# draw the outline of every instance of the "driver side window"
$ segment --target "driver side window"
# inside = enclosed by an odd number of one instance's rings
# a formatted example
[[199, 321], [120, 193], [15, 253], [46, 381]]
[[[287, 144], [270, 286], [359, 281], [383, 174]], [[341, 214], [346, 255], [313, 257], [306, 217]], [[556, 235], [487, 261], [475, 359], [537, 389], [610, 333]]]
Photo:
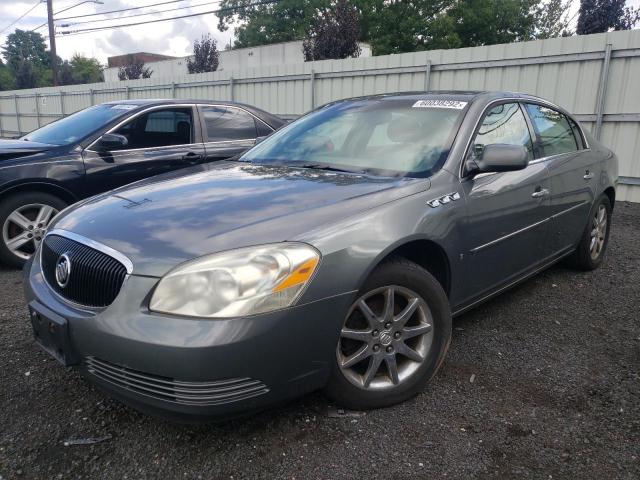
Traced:
[[503, 144], [519, 146], [524, 146], [527, 150], [530, 160], [534, 159], [533, 150], [533, 145], [528, 125], [518, 103], [507, 103], [495, 106], [486, 114], [482, 122], [472, 145], [473, 148], [471, 154], [476, 155], [480, 155], [486, 145], [495, 144]]
[[154, 110], [139, 116], [131, 120], [114, 132], [127, 138], [128, 144], [119, 149], [137, 149], [189, 144], [193, 142], [193, 132], [192, 109], [183, 107]]

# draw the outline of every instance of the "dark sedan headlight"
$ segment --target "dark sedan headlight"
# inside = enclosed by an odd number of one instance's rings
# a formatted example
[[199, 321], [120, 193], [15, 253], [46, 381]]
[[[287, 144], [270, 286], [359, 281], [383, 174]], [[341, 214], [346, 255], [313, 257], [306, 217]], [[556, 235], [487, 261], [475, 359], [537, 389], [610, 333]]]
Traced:
[[227, 318], [262, 313], [288, 307], [297, 300], [312, 277], [320, 260], [320, 253], [308, 244], [286, 242], [275, 244], [244, 248], [205, 256], [180, 265], [163, 277], [158, 284], [151, 298], [150, 309], [156, 312], [196, 317]]

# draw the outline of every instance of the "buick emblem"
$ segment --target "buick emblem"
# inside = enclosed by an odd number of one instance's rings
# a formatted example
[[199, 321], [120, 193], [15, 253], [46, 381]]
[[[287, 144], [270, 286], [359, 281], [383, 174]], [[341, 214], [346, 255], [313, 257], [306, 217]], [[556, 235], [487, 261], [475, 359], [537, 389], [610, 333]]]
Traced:
[[67, 253], [63, 253], [58, 259], [56, 264], [55, 275], [56, 281], [58, 285], [62, 288], [66, 287], [68, 283], [70, 277], [71, 269], [71, 262], [69, 257]]
[[390, 332], [386, 331], [383, 331], [380, 335], [380, 343], [384, 346], [388, 346], [392, 341], [393, 337], [392, 337]]

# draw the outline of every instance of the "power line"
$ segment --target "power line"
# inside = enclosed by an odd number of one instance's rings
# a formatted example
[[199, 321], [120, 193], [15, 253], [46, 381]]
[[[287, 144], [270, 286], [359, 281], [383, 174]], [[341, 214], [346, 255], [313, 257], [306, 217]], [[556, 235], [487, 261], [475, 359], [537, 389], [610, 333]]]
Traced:
[[89, 28], [77, 30], [73, 30], [62, 32], [56, 36], [68, 36], [119, 28], [162, 22], [211, 14], [215, 14], [230, 11], [234, 11], [239, 9], [277, 3], [281, 0], [265, 0], [235, 7], [225, 7], [219, 9], [173, 17], [145, 21], [132, 23], [106, 26]]
[[[137, 17], [149, 15], [154, 15], [159, 14], [191, 8], [195, 8], [203, 6], [215, 4], [219, 4], [221, 2], [219, 1], [210, 1], [203, 3], [178, 7], [173, 8], [164, 10], [158, 10], [150, 12], [142, 13], [135, 14], [126, 16], [127, 19]], [[64, 28], [72, 26], [95, 23], [103, 22], [122, 19], [124, 17], [114, 17], [116, 18], [99, 19], [89, 20], [77, 22], [73, 22], [68, 24], [58, 25], [60, 27]]]
[[26, 12], [19, 17], [0, 31], [0, 34], [4, 32], [10, 28], [21, 20], [34, 10], [41, 2], [38, 0], [38, 2], [34, 5]]
[[114, 10], [89, 14], [85, 14], [81, 15], [73, 16], [58, 18], [55, 20], [66, 20], [80, 18], [109, 14], [142, 9], [150, 7], [158, 6], [175, 3], [183, 2], [188, 0], [171, 0], [158, 3], [144, 5], [135, 7], [131, 7]]

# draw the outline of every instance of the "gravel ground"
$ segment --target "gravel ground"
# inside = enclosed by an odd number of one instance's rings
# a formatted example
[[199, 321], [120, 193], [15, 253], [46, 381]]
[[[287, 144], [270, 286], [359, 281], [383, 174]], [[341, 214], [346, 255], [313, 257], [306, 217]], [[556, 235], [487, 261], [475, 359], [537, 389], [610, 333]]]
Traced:
[[[319, 392], [284, 407], [249, 418], [216, 425], [182, 426], [147, 417], [102, 396], [72, 371], [66, 371], [37, 348], [32, 339], [21, 290], [19, 272], [0, 269], [0, 479], [75, 478], [127, 479], [140, 478], [233, 479], [257, 478], [324, 479], [353, 478], [523, 478], [640, 479], [640, 205], [617, 203], [608, 257], [600, 270], [583, 274], [559, 265], [456, 320], [451, 349], [443, 367], [424, 393], [405, 404], [356, 416], [330, 416], [331, 406]], [[64, 446], [66, 439], [111, 436], [100, 444]]]

